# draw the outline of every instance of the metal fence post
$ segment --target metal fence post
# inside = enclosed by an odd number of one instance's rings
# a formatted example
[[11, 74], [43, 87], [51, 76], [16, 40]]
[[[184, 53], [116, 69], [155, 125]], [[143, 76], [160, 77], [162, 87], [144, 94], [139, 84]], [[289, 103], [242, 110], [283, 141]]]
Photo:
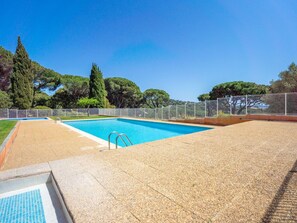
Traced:
[[7, 118], [9, 118], [9, 113], [10, 113], [8, 108], [7, 111]]
[[155, 120], [156, 118], [156, 108], [154, 109], [155, 111]]
[[246, 95], [246, 101], [245, 105], [246, 103], [246, 109], [245, 107], [246, 113], [247, 116], [248, 112], [248, 95]]
[[205, 118], [207, 115], [207, 100], [205, 100]]
[[218, 103], [219, 99], [217, 97], [217, 118], [219, 115], [219, 104]]
[[27, 109], [25, 110], [26, 118], [28, 117], [27, 114]]
[[39, 116], [39, 110], [37, 108], [37, 119]]
[[196, 103], [194, 103], [194, 120], [196, 117]]
[[187, 106], [187, 103], [185, 103], [185, 112], [184, 119], [186, 119], [186, 115], [187, 109], [186, 110]]
[[178, 105], [176, 105], [176, 120], [178, 117]]
[[230, 115], [232, 115], [232, 95], [230, 98]]
[[163, 107], [162, 105], [161, 112], [162, 110], [161, 118], [163, 121]]
[[171, 105], [169, 105], [168, 108], [168, 117], [169, 121], [170, 119], [171, 113], [170, 115], [171, 111], [170, 112]]
[[285, 114], [287, 117], [287, 93], [285, 93]]
[[145, 119], [145, 107], [143, 110], [143, 116]]
[[18, 109], [16, 109], [16, 116], [18, 119]]

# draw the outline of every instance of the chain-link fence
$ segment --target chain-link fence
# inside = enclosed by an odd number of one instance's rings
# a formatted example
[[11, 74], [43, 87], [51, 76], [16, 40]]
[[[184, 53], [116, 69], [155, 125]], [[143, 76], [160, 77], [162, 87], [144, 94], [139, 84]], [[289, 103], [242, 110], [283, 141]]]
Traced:
[[21, 110], [15, 109], [0, 109], [0, 118], [37, 118], [42, 117], [57, 116], [61, 117], [66, 116], [89, 116], [99, 115], [124, 117], [141, 118], [161, 120], [180, 119], [193, 119], [207, 117], [213, 117], [231, 115], [242, 115], [253, 114], [272, 115], [297, 116], [297, 92], [295, 93], [272, 94], [258, 95], [254, 95], [234, 96], [222, 98], [215, 100], [208, 100], [204, 102], [192, 103], [186, 103], [182, 105], [170, 105], [166, 107], [158, 108], [95, 108], [85, 109], [81, 108], [77, 109], [50, 109], [46, 110], [42, 109]]
[[215, 101], [207, 101], [206, 117], [209, 117], [228, 114], [231, 115], [246, 115], [250, 114], [275, 115], [284, 115], [297, 116], [297, 92], [295, 93], [272, 94], [256, 95], [232, 96], [233, 97], [220, 98]]

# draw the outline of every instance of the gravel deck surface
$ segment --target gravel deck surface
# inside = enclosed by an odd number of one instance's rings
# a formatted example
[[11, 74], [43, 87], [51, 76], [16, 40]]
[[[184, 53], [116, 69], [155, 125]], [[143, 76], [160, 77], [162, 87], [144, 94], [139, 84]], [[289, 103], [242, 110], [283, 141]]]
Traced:
[[[96, 148], [97, 144], [85, 138], [81, 138], [75, 133], [54, 124], [48, 124], [48, 131], [41, 133], [37, 123], [25, 123], [21, 127], [11, 153], [4, 168], [8, 169], [17, 166], [18, 161], [22, 166], [30, 163], [27, 159], [47, 163], [57, 182], [71, 214], [76, 222], [256, 222], [297, 222], [297, 123], [254, 121], [249, 122], [154, 142], [133, 146], [128, 148], [101, 152]], [[28, 141], [28, 137], [32, 138], [32, 149], [28, 142], [25, 149], [20, 147]], [[0, 172], [0, 176], [10, 173], [23, 172], [10, 170]], [[43, 152], [49, 156], [48, 160], [43, 160]], [[44, 139], [41, 143], [38, 134], [44, 135]], [[81, 147], [90, 146], [90, 150], [81, 150]], [[27, 150], [32, 151], [28, 157], [24, 154]], [[70, 158], [61, 160], [64, 155]], [[50, 155], [55, 150], [55, 157]], [[32, 167], [32, 171], [39, 168]], [[56, 143], [59, 137], [60, 141]]]

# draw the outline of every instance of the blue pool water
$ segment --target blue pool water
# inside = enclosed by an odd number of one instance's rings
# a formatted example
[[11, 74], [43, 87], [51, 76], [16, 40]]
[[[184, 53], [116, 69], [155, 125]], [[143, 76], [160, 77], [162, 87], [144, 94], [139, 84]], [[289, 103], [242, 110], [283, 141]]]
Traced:
[[0, 222], [3, 223], [40, 223], [44, 223], [46, 222], [43, 208], [41, 195], [39, 189], [3, 198], [0, 199]]
[[8, 118], [10, 119], [6, 119], [9, 120], [47, 120], [47, 118]]
[[[206, 127], [191, 126], [171, 124], [153, 122], [133, 120], [118, 118], [120, 119], [91, 120], [79, 121], [69, 121], [63, 122], [66, 124], [88, 133], [98, 137], [107, 141], [108, 140], [108, 136], [112, 131], [116, 131], [120, 133], [125, 133], [130, 139], [134, 145], [172, 137], [203, 131], [210, 129]], [[113, 135], [110, 142], [115, 143], [116, 135]], [[119, 139], [119, 145], [124, 147], [124, 145]]]

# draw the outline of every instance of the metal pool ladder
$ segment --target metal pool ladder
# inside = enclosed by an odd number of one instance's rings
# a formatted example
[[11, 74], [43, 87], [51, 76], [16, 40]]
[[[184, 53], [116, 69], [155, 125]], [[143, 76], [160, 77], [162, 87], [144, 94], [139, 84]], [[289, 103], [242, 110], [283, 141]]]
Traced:
[[111, 135], [115, 134], [117, 135], [116, 140], [116, 150], [118, 147], [118, 139], [120, 138], [127, 148], [128, 144], [127, 143], [123, 138], [123, 137], [127, 139], [130, 144], [130, 145], [134, 145], [133, 144], [129, 138], [125, 133], [120, 133], [116, 131], [114, 131], [110, 133], [108, 137], [108, 146], [110, 150], [110, 141]]

